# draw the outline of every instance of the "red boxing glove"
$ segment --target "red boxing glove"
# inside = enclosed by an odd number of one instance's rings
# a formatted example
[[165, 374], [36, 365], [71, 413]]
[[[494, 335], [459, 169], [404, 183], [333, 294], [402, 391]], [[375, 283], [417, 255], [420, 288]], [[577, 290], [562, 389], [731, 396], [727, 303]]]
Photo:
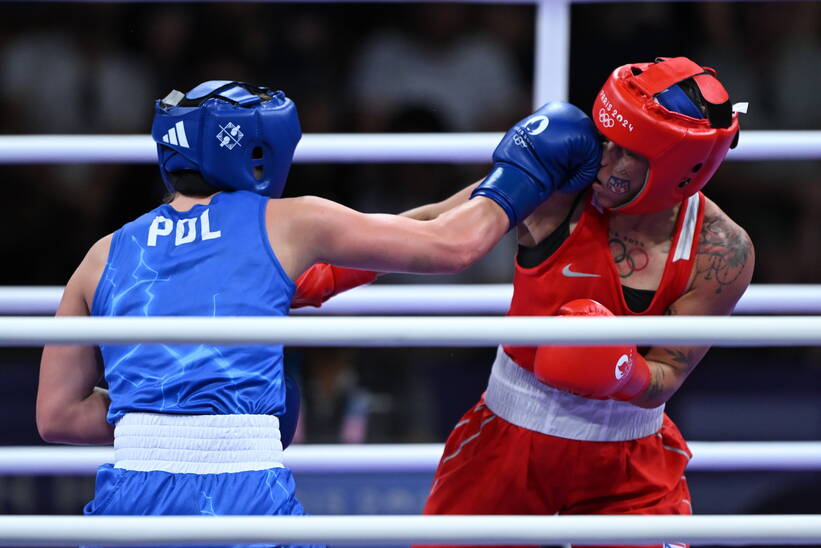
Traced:
[[335, 295], [353, 288], [373, 282], [377, 277], [376, 272], [335, 266], [325, 263], [318, 263], [313, 265], [296, 280], [296, 290], [291, 305], [291, 309], [307, 306], [319, 307], [327, 300]]
[[[646, 390], [650, 380], [650, 371], [648, 363], [638, 352], [636, 346], [624, 346], [603, 347], [545, 346], [537, 348], [534, 365], [534, 374], [542, 382], [550, 386], [582, 396], [593, 398], [609, 398], [624, 401], [630, 401]], [[563, 305], [559, 310], [559, 316], [613, 316], [612, 312], [601, 304], [590, 299], [578, 299]]]

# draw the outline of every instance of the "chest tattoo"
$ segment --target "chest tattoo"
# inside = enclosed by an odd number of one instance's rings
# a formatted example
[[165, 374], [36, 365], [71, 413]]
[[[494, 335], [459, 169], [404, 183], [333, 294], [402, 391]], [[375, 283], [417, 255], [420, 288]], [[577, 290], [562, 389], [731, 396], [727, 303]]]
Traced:
[[650, 256], [643, 242], [623, 235], [616, 231], [610, 230], [609, 246], [620, 277], [627, 278], [636, 272], [640, 272], [646, 269], [650, 262]]

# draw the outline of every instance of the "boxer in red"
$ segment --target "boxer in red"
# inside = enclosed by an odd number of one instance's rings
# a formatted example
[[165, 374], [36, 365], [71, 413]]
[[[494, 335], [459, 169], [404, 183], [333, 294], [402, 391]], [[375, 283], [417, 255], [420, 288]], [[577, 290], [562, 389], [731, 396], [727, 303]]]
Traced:
[[[519, 225], [519, 248], [516, 258], [510, 315], [609, 316], [660, 315], [729, 315], [750, 282], [755, 255], [748, 235], [701, 192], [739, 136], [738, 117], [714, 71], [682, 57], [621, 66], [613, 72], [596, 98], [591, 115], [604, 139], [601, 167], [590, 188], [576, 193], [556, 193]], [[484, 396], [455, 426], [446, 444], [425, 509], [425, 514], [691, 514], [692, 508], [684, 471], [691, 454], [679, 431], [664, 413], [664, 406], [707, 352], [708, 347], [637, 347], [628, 344], [609, 347], [500, 347]], [[433, 218], [469, 197], [471, 186], [447, 200], [408, 212], [418, 218]], [[337, 272], [337, 278], [353, 286], [368, 274]]]

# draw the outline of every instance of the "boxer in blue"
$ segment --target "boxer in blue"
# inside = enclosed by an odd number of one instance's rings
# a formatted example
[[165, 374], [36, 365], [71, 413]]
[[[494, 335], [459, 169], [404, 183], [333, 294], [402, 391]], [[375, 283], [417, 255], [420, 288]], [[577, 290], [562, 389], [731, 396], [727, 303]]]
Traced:
[[[494, 154], [494, 171], [474, 192], [475, 198], [430, 222], [389, 215], [365, 215], [318, 197], [280, 198], [301, 132], [295, 106], [282, 92], [238, 82], [207, 81], [185, 94], [174, 91], [156, 104], [152, 135], [157, 144], [160, 170], [171, 199], [95, 243], [67, 284], [57, 316], [286, 316], [294, 293], [294, 279], [319, 260], [370, 270], [427, 273], [460, 271], [486, 253], [513, 226], [544, 202], [556, 190], [575, 191], [589, 184], [599, 167], [600, 142], [589, 118], [567, 103], [550, 103], [509, 130]], [[294, 496], [294, 478], [281, 461], [295, 422], [294, 391], [286, 388], [281, 345], [242, 346], [137, 344], [94, 347], [49, 345], [44, 348], [37, 402], [37, 424], [42, 438], [53, 443], [115, 444], [115, 462], [98, 469], [95, 499], [86, 506], [87, 515], [300, 515], [304, 511]], [[109, 391], [96, 386], [104, 374]]]

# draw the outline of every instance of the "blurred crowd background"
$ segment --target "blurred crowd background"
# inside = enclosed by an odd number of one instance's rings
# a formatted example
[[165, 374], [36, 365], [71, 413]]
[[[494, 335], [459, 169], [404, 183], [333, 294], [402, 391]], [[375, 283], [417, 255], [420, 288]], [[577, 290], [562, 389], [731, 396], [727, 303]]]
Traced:
[[[304, 133], [503, 131], [533, 110], [534, 6], [477, 4], [98, 3], [1, 2], [0, 7], [0, 134], [149, 134], [154, 99], [210, 79], [241, 80], [281, 88], [297, 103]], [[571, 11], [570, 101], [588, 111], [598, 89], [614, 66], [682, 54], [717, 69], [734, 102], [750, 101], [750, 110], [741, 122], [743, 130], [821, 130], [821, 4], [813, 2], [574, 4]], [[481, 395], [494, 349], [293, 349], [287, 351], [288, 368], [301, 380], [304, 400], [299, 439], [302, 443], [442, 442], [457, 418]], [[0, 285], [63, 285], [93, 242], [161, 202], [164, 190], [155, 165], [3, 165]], [[667, 408], [690, 440], [821, 440], [821, 353], [816, 349], [788, 349], [713, 349]], [[705, 192], [749, 232], [758, 250], [754, 283], [821, 283], [821, 174], [819, 162], [755, 162], [726, 162]], [[443, 198], [483, 176], [490, 165], [296, 164], [292, 169], [285, 195], [318, 194], [366, 212], [396, 212]], [[33, 420], [39, 349], [0, 349], [0, 445], [40, 445]], [[765, 481], [727, 474], [693, 486], [710, 495], [695, 501], [696, 511], [756, 511], [794, 488], [811, 489], [816, 478], [786, 473]], [[33, 478], [0, 478], [0, 512], [30, 513], [42, 507], [59, 512], [77, 512], [75, 492], [85, 496], [90, 484], [59, 483], [62, 498]], [[376, 283], [509, 283], [516, 245], [509, 238], [481, 263], [454, 277], [386, 276]]]

